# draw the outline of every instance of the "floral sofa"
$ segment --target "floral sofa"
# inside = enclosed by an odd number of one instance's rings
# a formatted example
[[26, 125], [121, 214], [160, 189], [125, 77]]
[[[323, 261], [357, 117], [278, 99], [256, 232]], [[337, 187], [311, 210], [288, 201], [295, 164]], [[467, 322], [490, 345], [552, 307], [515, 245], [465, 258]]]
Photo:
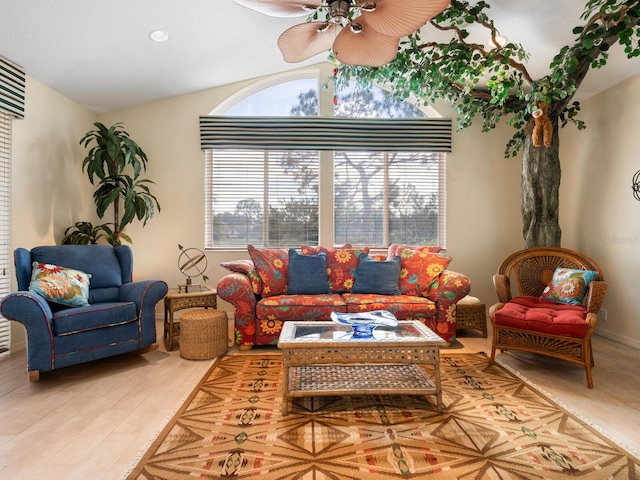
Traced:
[[330, 312], [355, 312], [385, 309], [393, 312], [399, 320], [419, 319], [448, 342], [456, 339], [455, 304], [470, 291], [470, 282], [467, 276], [446, 269], [451, 258], [440, 253], [440, 247], [410, 246], [391, 244], [386, 255], [368, 255], [369, 248], [355, 248], [350, 245], [334, 248], [302, 246], [299, 250], [281, 248], [261, 249], [248, 245], [250, 260], [225, 261], [220, 265], [230, 271], [217, 284], [218, 297], [232, 304], [235, 311], [235, 341], [241, 350], [248, 350], [254, 345], [276, 344], [284, 322], [290, 320], [330, 320]]

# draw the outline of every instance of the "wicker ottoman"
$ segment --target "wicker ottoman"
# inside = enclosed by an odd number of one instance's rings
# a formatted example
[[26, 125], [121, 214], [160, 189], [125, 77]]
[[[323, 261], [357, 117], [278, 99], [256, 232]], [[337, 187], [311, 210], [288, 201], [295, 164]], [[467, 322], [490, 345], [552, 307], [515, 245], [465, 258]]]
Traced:
[[226, 312], [214, 309], [198, 309], [188, 311], [180, 316], [180, 335], [179, 339], [180, 353], [181, 358], [196, 360], [210, 359], [226, 354], [228, 347], [228, 322]]
[[479, 300], [477, 297], [465, 296], [456, 305], [456, 329], [472, 329], [480, 331], [485, 339], [487, 334], [486, 305]]

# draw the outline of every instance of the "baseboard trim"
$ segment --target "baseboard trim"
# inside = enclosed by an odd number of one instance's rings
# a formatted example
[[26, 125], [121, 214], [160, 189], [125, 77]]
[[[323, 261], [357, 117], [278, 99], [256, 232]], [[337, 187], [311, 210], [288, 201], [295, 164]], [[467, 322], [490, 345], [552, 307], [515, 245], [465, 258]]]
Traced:
[[596, 336], [597, 335], [616, 342], [630, 347], [636, 349], [640, 350], [640, 340], [631, 339], [625, 336], [619, 335], [615, 333], [604, 330], [598, 329], [594, 332]]

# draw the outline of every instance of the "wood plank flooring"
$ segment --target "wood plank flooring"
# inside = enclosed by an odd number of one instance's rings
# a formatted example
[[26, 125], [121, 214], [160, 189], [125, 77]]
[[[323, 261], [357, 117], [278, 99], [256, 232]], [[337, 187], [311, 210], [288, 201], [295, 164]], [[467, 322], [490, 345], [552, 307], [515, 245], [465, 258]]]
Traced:
[[[87, 480], [115, 480], [121, 478], [210, 367], [213, 361], [189, 361], [181, 358], [177, 349], [169, 353], [161, 342], [160, 350], [142, 355], [130, 354], [41, 374], [40, 382], [29, 382], [26, 373], [26, 356], [24, 350], [0, 360], [0, 478], [22, 480]], [[585, 418], [636, 453], [640, 452], [640, 385], [640, 351], [595, 336], [594, 345], [596, 367], [593, 371], [595, 389], [587, 389], [584, 369], [573, 364], [526, 353], [500, 353], [498, 359], [522, 374], [572, 411]], [[446, 352], [490, 352], [490, 339], [483, 339], [475, 331], [462, 331], [456, 341]], [[274, 347], [255, 348], [251, 353], [278, 352]], [[158, 320], [158, 332], [162, 332], [162, 322]]]

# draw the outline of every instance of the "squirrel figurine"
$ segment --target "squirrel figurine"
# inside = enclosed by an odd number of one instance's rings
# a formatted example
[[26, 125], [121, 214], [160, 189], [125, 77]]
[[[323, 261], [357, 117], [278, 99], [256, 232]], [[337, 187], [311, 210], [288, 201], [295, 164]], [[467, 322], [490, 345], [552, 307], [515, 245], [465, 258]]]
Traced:
[[547, 103], [536, 101], [535, 103], [536, 109], [531, 113], [534, 118], [534, 126], [532, 134], [532, 142], [534, 146], [539, 147], [543, 145], [548, 148], [551, 144], [551, 140], [553, 132], [552, 124], [547, 115], [549, 106]]

